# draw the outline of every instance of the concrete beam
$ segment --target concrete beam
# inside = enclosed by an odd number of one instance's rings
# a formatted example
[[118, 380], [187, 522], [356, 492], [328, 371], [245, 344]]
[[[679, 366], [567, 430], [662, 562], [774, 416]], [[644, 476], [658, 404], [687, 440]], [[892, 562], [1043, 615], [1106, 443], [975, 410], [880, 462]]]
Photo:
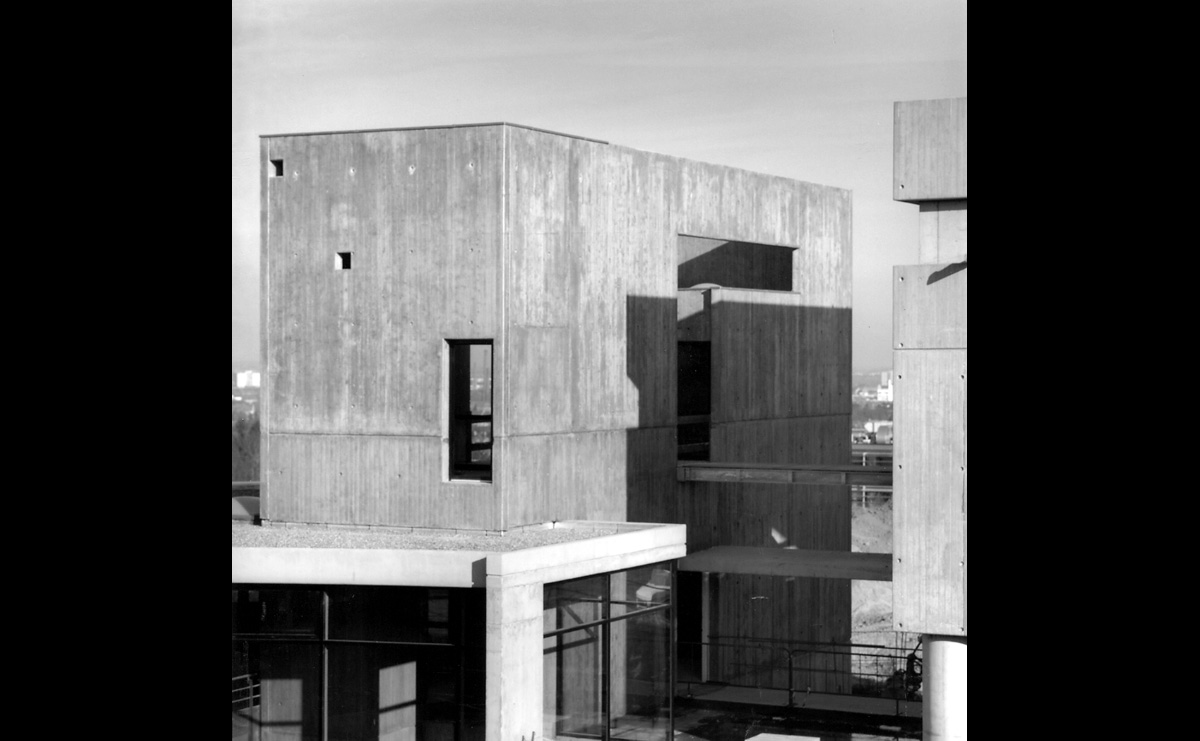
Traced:
[[511, 583], [552, 583], [594, 574], [627, 569], [652, 563], [677, 559], [686, 555], [686, 525], [674, 525], [595, 522], [589, 521], [577, 523], [556, 523], [557, 527], [581, 526], [626, 529], [626, 532], [594, 538], [508, 552], [490, 554], [487, 559], [487, 576], [503, 576]]
[[729, 546], [718, 546], [691, 554], [679, 561], [679, 571], [694, 571], [796, 577], [827, 578], [892, 581], [892, 554], [879, 553]]
[[474, 551], [307, 548], [233, 547], [232, 552], [232, 583], [319, 584], [451, 587], [484, 587], [484, 566], [488, 553]]
[[680, 461], [677, 467], [677, 481], [690, 481], [792, 484], [861, 485], [892, 486], [892, 466], [788, 464], [759, 464], [691, 461]]

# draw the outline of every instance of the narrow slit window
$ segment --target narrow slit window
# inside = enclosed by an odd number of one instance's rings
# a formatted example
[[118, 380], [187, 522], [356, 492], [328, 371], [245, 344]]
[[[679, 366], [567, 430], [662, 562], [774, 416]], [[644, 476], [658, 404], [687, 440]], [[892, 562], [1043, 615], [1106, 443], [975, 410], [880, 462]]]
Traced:
[[493, 414], [492, 409], [492, 340], [453, 340], [448, 342], [449, 360], [449, 423], [448, 440], [450, 451], [450, 479], [492, 481]]
[[271, 159], [270, 162], [269, 174], [273, 177], [283, 177], [283, 159]]
[[679, 460], [709, 460], [711, 429], [711, 343], [704, 341], [684, 341], [678, 343], [677, 409], [678, 413], [677, 435]]
[[350, 270], [352, 266], [352, 252], [339, 252], [336, 256], [335, 267], [340, 270]]

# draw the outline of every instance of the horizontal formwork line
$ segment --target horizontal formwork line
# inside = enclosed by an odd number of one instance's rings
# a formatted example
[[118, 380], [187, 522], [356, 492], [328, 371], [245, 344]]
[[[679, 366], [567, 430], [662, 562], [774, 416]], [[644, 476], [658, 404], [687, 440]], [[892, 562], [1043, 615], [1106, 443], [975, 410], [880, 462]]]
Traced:
[[610, 428], [595, 430], [572, 430], [526, 433], [512, 433], [505, 435], [495, 435], [496, 439], [504, 438], [549, 437], [569, 435], [581, 435], [611, 433], [623, 433], [658, 430], [675, 432], [677, 425], [672, 424], [644, 427], [632, 427]]
[[[674, 431], [677, 425], [673, 424], [667, 424], [648, 427], [634, 427], [610, 428], [595, 430], [572, 430], [530, 433], [502, 434], [493, 434], [493, 440], [499, 440], [509, 438], [540, 437], [547, 437], [567, 435], [581, 435], [620, 432], [634, 432], [655, 430]], [[383, 433], [345, 433], [301, 432], [269, 430], [267, 434], [271, 435], [305, 437], [379, 437], [388, 438], [444, 441], [446, 437], [439, 435], [414, 435]]]
[[323, 432], [295, 431], [282, 431], [273, 429], [266, 431], [268, 435], [309, 436], [312, 437], [377, 437], [406, 438], [422, 440], [441, 440], [445, 438], [440, 435], [420, 435], [385, 433], [361, 433], [339, 432], [335, 433]]
[[848, 412], [846, 413], [835, 413], [782, 417], [749, 418], [745, 419], [729, 419], [719, 420], [711, 419], [712, 415], [710, 415], [710, 424], [714, 425], [735, 424], [754, 422], [770, 422], [800, 420], [849, 418], [852, 414]]

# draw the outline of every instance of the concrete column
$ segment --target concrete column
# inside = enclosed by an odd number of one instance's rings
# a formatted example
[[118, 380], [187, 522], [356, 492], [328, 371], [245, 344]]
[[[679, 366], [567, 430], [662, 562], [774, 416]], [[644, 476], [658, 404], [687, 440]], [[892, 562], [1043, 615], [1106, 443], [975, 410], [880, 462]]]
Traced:
[[[608, 654], [609, 664], [609, 697], [608, 720], [610, 728], [615, 728], [620, 719], [627, 714], [627, 689], [628, 621], [610, 624]], [[611, 589], [610, 599], [618, 603], [626, 599], [628, 574], [621, 572], [610, 576]], [[626, 614], [627, 608], [623, 605], [617, 604], [612, 606], [611, 617]]]
[[923, 738], [927, 741], [967, 739], [967, 638], [924, 634], [923, 639]]
[[487, 589], [486, 626], [486, 741], [534, 741], [534, 732], [542, 739], [543, 681], [543, 584], [539, 582], [514, 583], [517, 579], [489, 574], [486, 579]]

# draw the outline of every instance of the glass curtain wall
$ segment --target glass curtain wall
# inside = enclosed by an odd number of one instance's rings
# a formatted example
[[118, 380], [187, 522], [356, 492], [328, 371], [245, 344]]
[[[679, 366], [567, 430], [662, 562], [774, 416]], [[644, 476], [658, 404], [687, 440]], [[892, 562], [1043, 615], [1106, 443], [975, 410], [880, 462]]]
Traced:
[[672, 723], [674, 614], [673, 607], [674, 562], [666, 562], [632, 569], [546, 585], [544, 596], [544, 649], [543, 653], [544, 735], [548, 738], [569, 737], [608, 740], [627, 738], [643, 741], [670, 741], [673, 737]]
[[485, 649], [483, 590], [393, 587], [323, 587], [295, 588], [242, 585], [233, 590], [233, 738], [248, 741], [275, 739], [425, 741], [482, 741], [484, 735]]

